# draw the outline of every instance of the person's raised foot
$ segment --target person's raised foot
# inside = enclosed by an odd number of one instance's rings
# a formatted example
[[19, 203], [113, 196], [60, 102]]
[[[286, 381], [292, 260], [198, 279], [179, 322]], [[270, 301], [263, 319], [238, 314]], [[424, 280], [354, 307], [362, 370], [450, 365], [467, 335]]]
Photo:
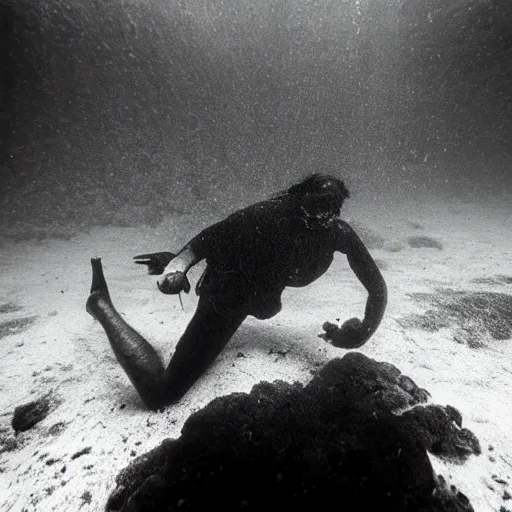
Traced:
[[106, 281], [104, 275], [101, 260], [99, 257], [91, 258], [92, 274], [92, 282], [89, 296], [86, 303], [86, 311], [94, 317], [96, 307], [99, 301], [104, 300], [110, 301], [110, 297]]

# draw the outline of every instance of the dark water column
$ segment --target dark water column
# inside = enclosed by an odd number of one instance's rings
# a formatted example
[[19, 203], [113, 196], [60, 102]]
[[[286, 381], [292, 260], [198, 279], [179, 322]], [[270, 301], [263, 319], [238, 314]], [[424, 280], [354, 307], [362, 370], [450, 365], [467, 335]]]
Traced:
[[0, 166], [5, 166], [6, 156], [6, 144], [9, 133], [11, 130], [11, 119], [12, 113], [8, 110], [11, 103], [11, 99], [13, 83], [13, 74], [11, 58], [11, 40], [13, 36], [13, 19], [5, 9], [0, 10]]
[[24, 147], [24, 142], [28, 142], [27, 138], [23, 136], [23, 132], [17, 134], [17, 128], [23, 117], [23, 107], [29, 104], [32, 96], [29, 84], [33, 83], [36, 75], [34, 67], [29, 63], [29, 49], [32, 45], [26, 43], [36, 32], [36, 25], [29, 9], [25, 11], [9, 3], [1, 3], [0, 8], [0, 148], [0, 176], [2, 184], [2, 193], [6, 193], [16, 176], [14, 169], [10, 164], [14, 157], [15, 145], [14, 140], [18, 139], [19, 145]]

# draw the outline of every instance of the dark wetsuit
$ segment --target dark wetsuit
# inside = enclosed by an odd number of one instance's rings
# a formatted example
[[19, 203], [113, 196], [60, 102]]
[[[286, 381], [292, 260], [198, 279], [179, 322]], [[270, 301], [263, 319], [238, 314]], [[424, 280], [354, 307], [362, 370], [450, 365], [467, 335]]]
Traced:
[[271, 318], [281, 310], [281, 294], [286, 286], [307, 286], [326, 271], [332, 261], [338, 231], [334, 225], [341, 221], [334, 219], [327, 226], [315, 221], [307, 221], [296, 200], [286, 197], [265, 201], [236, 212], [220, 222], [205, 229], [186, 245], [192, 248], [198, 259], [206, 259], [207, 267], [197, 288], [199, 300], [196, 312], [179, 342], [164, 375], [166, 395], [170, 400], [181, 397], [214, 360], [243, 321], [249, 315], [261, 319]]
[[364, 343], [376, 329], [384, 311], [386, 296], [385, 284], [379, 271], [365, 247], [350, 227], [338, 217], [316, 218], [306, 214], [299, 199], [289, 194], [250, 206], [205, 229], [188, 243], [181, 251], [191, 250], [195, 262], [205, 259], [208, 265], [198, 286], [199, 299], [196, 311], [176, 346], [173, 356], [166, 369], [151, 345], [122, 318], [112, 305], [99, 260], [93, 261], [93, 285], [86, 309], [102, 324], [118, 360], [148, 407], [157, 408], [180, 399], [216, 358], [248, 315], [264, 320], [275, 315], [281, 310], [281, 294], [286, 286], [299, 287], [309, 285], [329, 268], [335, 251], [346, 253], [351, 267], [369, 292], [363, 331], [358, 329], [352, 347]]
[[286, 286], [304, 286], [311, 283], [326, 271], [332, 261], [335, 248], [335, 236], [332, 223], [326, 226], [315, 220], [307, 221], [297, 201], [286, 198], [276, 198], [249, 207], [232, 214], [224, 220], [204, 230], [189, 243], [195, 252], [206, 259], [207, 267], [197, 291], [200, 295], [210, 297], [214, 304], [219, 301], [232, 308], [245, 308], [246, 314], [261, 319], [271, 318], [281, 310], [281, 294]]

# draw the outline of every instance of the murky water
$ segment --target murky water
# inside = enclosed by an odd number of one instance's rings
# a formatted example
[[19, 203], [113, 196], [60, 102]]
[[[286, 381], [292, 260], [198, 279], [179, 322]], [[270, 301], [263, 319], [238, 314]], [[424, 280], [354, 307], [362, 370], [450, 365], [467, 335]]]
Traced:
[[308, 172], [326, 169], [346, 179], [356, 201], [387, 200], [387, 192], [406, 194], [418, 187], [434, 191], [449, 189], [457, 193], [510, 186], [510, 137], [512, 132], [510, 42], [512, 7], [508, 3], [470, 0], [354, 0], [294, 1], [263, 0], [256, 2], [228, 0], [168, 1], [109, 1], [47, 0], [42, 2], [19, 0], [0, 3], [2, 80], [1, 157], [1, 216], [6, 229], [19, 223], [26, 232], [29, 226], [158, 223], [167, 213], [202, 210], [215, 217], [273, 193]]
[[[496, 484], [509, 476], [511, 418], [506, 403], [511, 372], [503, 361], [510, 360], [512, 175], [510, 171], [512, 120], [512, 2], [477, 0], [123, 0], [0, 0], [0, 289], [0, 389], [2, 401], [0, 408], [0, 506], [10, 510], [61, 510], [63, 502], [102, 510], [118, 471], [137, 454], [145, 453], [166, 437], [178, 437], [186, 418], [216, 397], [248, 390], [262, 380], [309, 381], [323, 364], [346, 353], [317, 337], [323, 323], [363, 315], [367, 294], [340, 253], [324, 276], [303, 289], [286, 288], [281, 314], [263, 323], [249, 318], [187, 399], [159, 414], [145, 410], [114, 356], [102, 329], [84, 312], [91, 281], [89, 257], [101, 256], [114, 302], [124, 317], [149, 340], [167, 362], [196, 307], [196, 294], [165, 297], [132, 257], [139, 253], [178, 249], [203, 228], [237, 208], [268, 197], [311, 172], [329, 172], [343, 179], [352, 195], [341, 212], [364, 241], [386, 279], [390, 297], [382, 325], [361, 353], [393, 364], [431, 392], [434, 402], [453, 404], [482, 444], [483, 455], [457, 467], [434, 461], [471, 500], [477, 510], [498, 510], [508, 498]], [[60, 401], [32, 432], [15, 438], [10, 424], [14, 409], [54, 389]], [[194, 287], [204, 267], [198, 265], [189, 274]]]

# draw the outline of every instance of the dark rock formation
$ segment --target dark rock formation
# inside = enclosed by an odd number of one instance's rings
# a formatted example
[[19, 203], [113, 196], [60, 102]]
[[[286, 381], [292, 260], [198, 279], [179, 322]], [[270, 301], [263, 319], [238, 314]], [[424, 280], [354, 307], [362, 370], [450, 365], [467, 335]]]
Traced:
[[426, 236], [415, 236], [408, 238], [408, 243], [410, 247], [417, 248], [432, 248], [442, 250], [443, 248], [442, 244], [438, 241], [430, 237]]
[[50, 411], [51, 402], [49, 396], [44, 396], [36, 400], [15, 408], [11, 424], [16, 433], [28, 430], [47, 416]]
[[427, 451], [462, 460], [472, 453], [481, 453], [478, 441], [469, 431], [461, 428], [462, 418], [456, 408], [425, 404], [428, 394], [391, 364], [378, 362], [354, 352], [329, 362], [307, 386], [280, 382], [256, 384], [250, 393], [236, 393], [216, 399], [187, 419], [178, 440], [168, 439], [152, 451], [140, 457], [118, 475], [116, 489], [110, 498], [107, 509], [128, 512], [147, 510], [158, 511], [201, 511], [218, 507], [225, 511], [246, 510], [267, 511], [302, 508], [353, 510], [434, 511], [473, 511], [468, 499], [434, 474]]

